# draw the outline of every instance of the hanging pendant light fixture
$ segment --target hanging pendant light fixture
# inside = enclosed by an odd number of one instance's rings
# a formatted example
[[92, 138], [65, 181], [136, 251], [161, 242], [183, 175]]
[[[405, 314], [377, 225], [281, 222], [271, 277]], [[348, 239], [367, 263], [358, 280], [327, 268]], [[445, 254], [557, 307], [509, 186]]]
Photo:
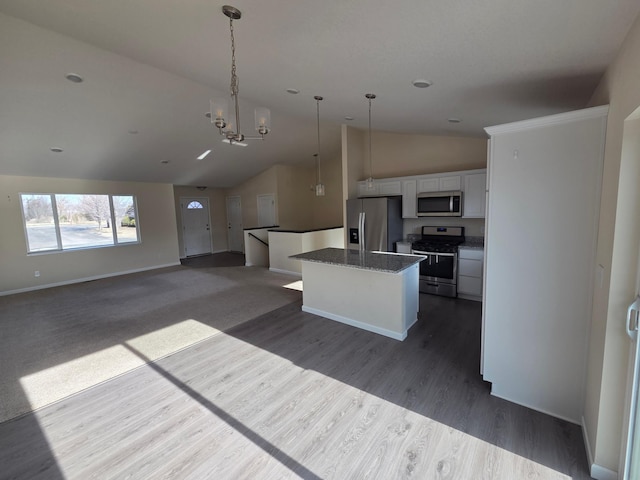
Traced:
[[323, 100], [323, 96], [313, 96], [317, 104], [317, 153], [315, 154], [317, 162], [317, 182], [315, 188], [315, 192], [316, 196], [325, 196], [325, 187], [321, 179], [321, 166], [320, 143], [320, 126], [319, 103]]
[[368, 117], [369, 121], [368, 125], [369, 147], [369, 177], [366, 181], [366, 188], [370, 190], [374, 189], [374, 180], [372, 174], [372, 140], [371, 117], [371, 108], [372, 100], [376, 98], [376, 95], [369, 93], [364, 96], [368, 99], [369, 107], [369, 113]]
[[232, 61], [230, 90], [231, 98], [235, 112], [235, 128], [232, 123], [227, 121], [227, 115], [229, 104], [229, 98], [218, 98], [210, 100], [210, 110], [211, 121], [218, 129], [220, 134], [226, 137], [227, 143], [243, 142], [244, 140], [261, 139], [270, 131], [270, 111], [265, 108], [255, 108], [255, 126], [256, 130], [260, 136], [256, 136], [252, 137], [243, 135], [240, 129], [239, 96], [238, 79], [236, 68], [235, 49], [235, 42], [233, 25], [233, 21], [241, 18], [241, 12], [233, 6], [226, 5], [222, 7], [223, 14], [230, 19], [231, 49], [231, 57]]

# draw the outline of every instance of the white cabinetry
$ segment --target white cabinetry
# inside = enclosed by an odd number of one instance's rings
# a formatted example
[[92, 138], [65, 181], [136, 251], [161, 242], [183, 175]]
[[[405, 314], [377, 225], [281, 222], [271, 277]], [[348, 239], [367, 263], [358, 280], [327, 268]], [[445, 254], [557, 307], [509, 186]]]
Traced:
[[402, 218], [417, 218], [417, 182], [414, 178], [414, 180], [406, 180], [402, 182]]
[[454, 175], [456, 176], [439, 177], [439, 187], [440, 191], [457, 191], [461, 190], [461, 179], [460, 175]]
[[367, 186], [366, 181], [362, 181], [358, 183], [358, 197], [385, 196], [391, 196], [402, 195], [402, 184], [400, 180], [374, 180], [373, 188], [369, 189]]
[[441, 191], [456, 191], [461, 190], [461, 175], [456, 175], [454, 176], [435, 176], [423, 177], [418, 179], [418, 193]]
[[379, 195], [384, 196], [393, 196], [402, 194], [402, 186], [400, 181], [382, 181], [378, 183], [379, 189], [378, 187]]
[[485, 218], [486, 202], [486, 173], [481, 173], [479, 174], [475, 174], [465, 175], [464, 180], [463, 209], [463, 217], [472, 218]]
[[358, 183], [358, 197], [363, 197], [378, 196], [379, 194], [379, 185], [375, 183], [373, 184], [373, 188], [369, 189], [367, 186], [365, 181], [363, 181]]
[[608, 106], [603, 106], [489, 128], [490, 144], [486, 247], [486, 271], [483, 311], [483, 377], [492, 384], [492, 394], [546, 413], [580, 424], [584, 405], [584, 384], [595, 271], [595, 248], [597, 236], [605, 134]]
[[482, 301], [482, 289], [483, 265], [484, 253], [482, 249], [478, 248], [459, 247], [458, 275], [458, 297], [478, 301]]

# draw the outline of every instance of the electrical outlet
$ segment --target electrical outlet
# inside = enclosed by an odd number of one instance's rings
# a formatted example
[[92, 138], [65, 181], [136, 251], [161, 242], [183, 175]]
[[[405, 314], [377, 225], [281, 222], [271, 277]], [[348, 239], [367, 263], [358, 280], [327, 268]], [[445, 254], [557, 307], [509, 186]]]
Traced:
[[35, 274], [34, 272], [35, 277], [40, 277], [40, 271], [37, 271], [36, 269]]

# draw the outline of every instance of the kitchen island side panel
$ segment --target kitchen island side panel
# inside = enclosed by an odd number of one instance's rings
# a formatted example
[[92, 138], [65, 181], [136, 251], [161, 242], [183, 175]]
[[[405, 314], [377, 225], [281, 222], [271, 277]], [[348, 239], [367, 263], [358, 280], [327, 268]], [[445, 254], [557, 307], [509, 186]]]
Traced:
[[390, 273], [312, 262], [302, 261], [303, 289], [303, 310], [311, 313], [377, 333], [399, 340], [406, 338], [408, 329], [417, 321], [418, 305], [418, 263], [398, 273]]

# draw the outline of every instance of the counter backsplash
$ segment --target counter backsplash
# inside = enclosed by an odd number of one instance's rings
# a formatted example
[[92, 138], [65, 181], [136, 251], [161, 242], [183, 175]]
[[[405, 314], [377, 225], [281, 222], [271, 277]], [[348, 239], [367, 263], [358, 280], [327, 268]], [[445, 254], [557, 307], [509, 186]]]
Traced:
[[[465, 227], [465, 236], [467, 239], [471, 237], [478, 237], [483, 238], [484, 234], [485, 218], [466, 218], [444, 217], [426, 217], [415, 219], [404, 219], [403, 227], [404, 237], [409, 241], [413, 241], [409, 238], [419, 238], [421, 235], [421, 226], [443, 226], [447, 227], [460, 226]], [[411, 237], [417, 235], [417, 237]]]

